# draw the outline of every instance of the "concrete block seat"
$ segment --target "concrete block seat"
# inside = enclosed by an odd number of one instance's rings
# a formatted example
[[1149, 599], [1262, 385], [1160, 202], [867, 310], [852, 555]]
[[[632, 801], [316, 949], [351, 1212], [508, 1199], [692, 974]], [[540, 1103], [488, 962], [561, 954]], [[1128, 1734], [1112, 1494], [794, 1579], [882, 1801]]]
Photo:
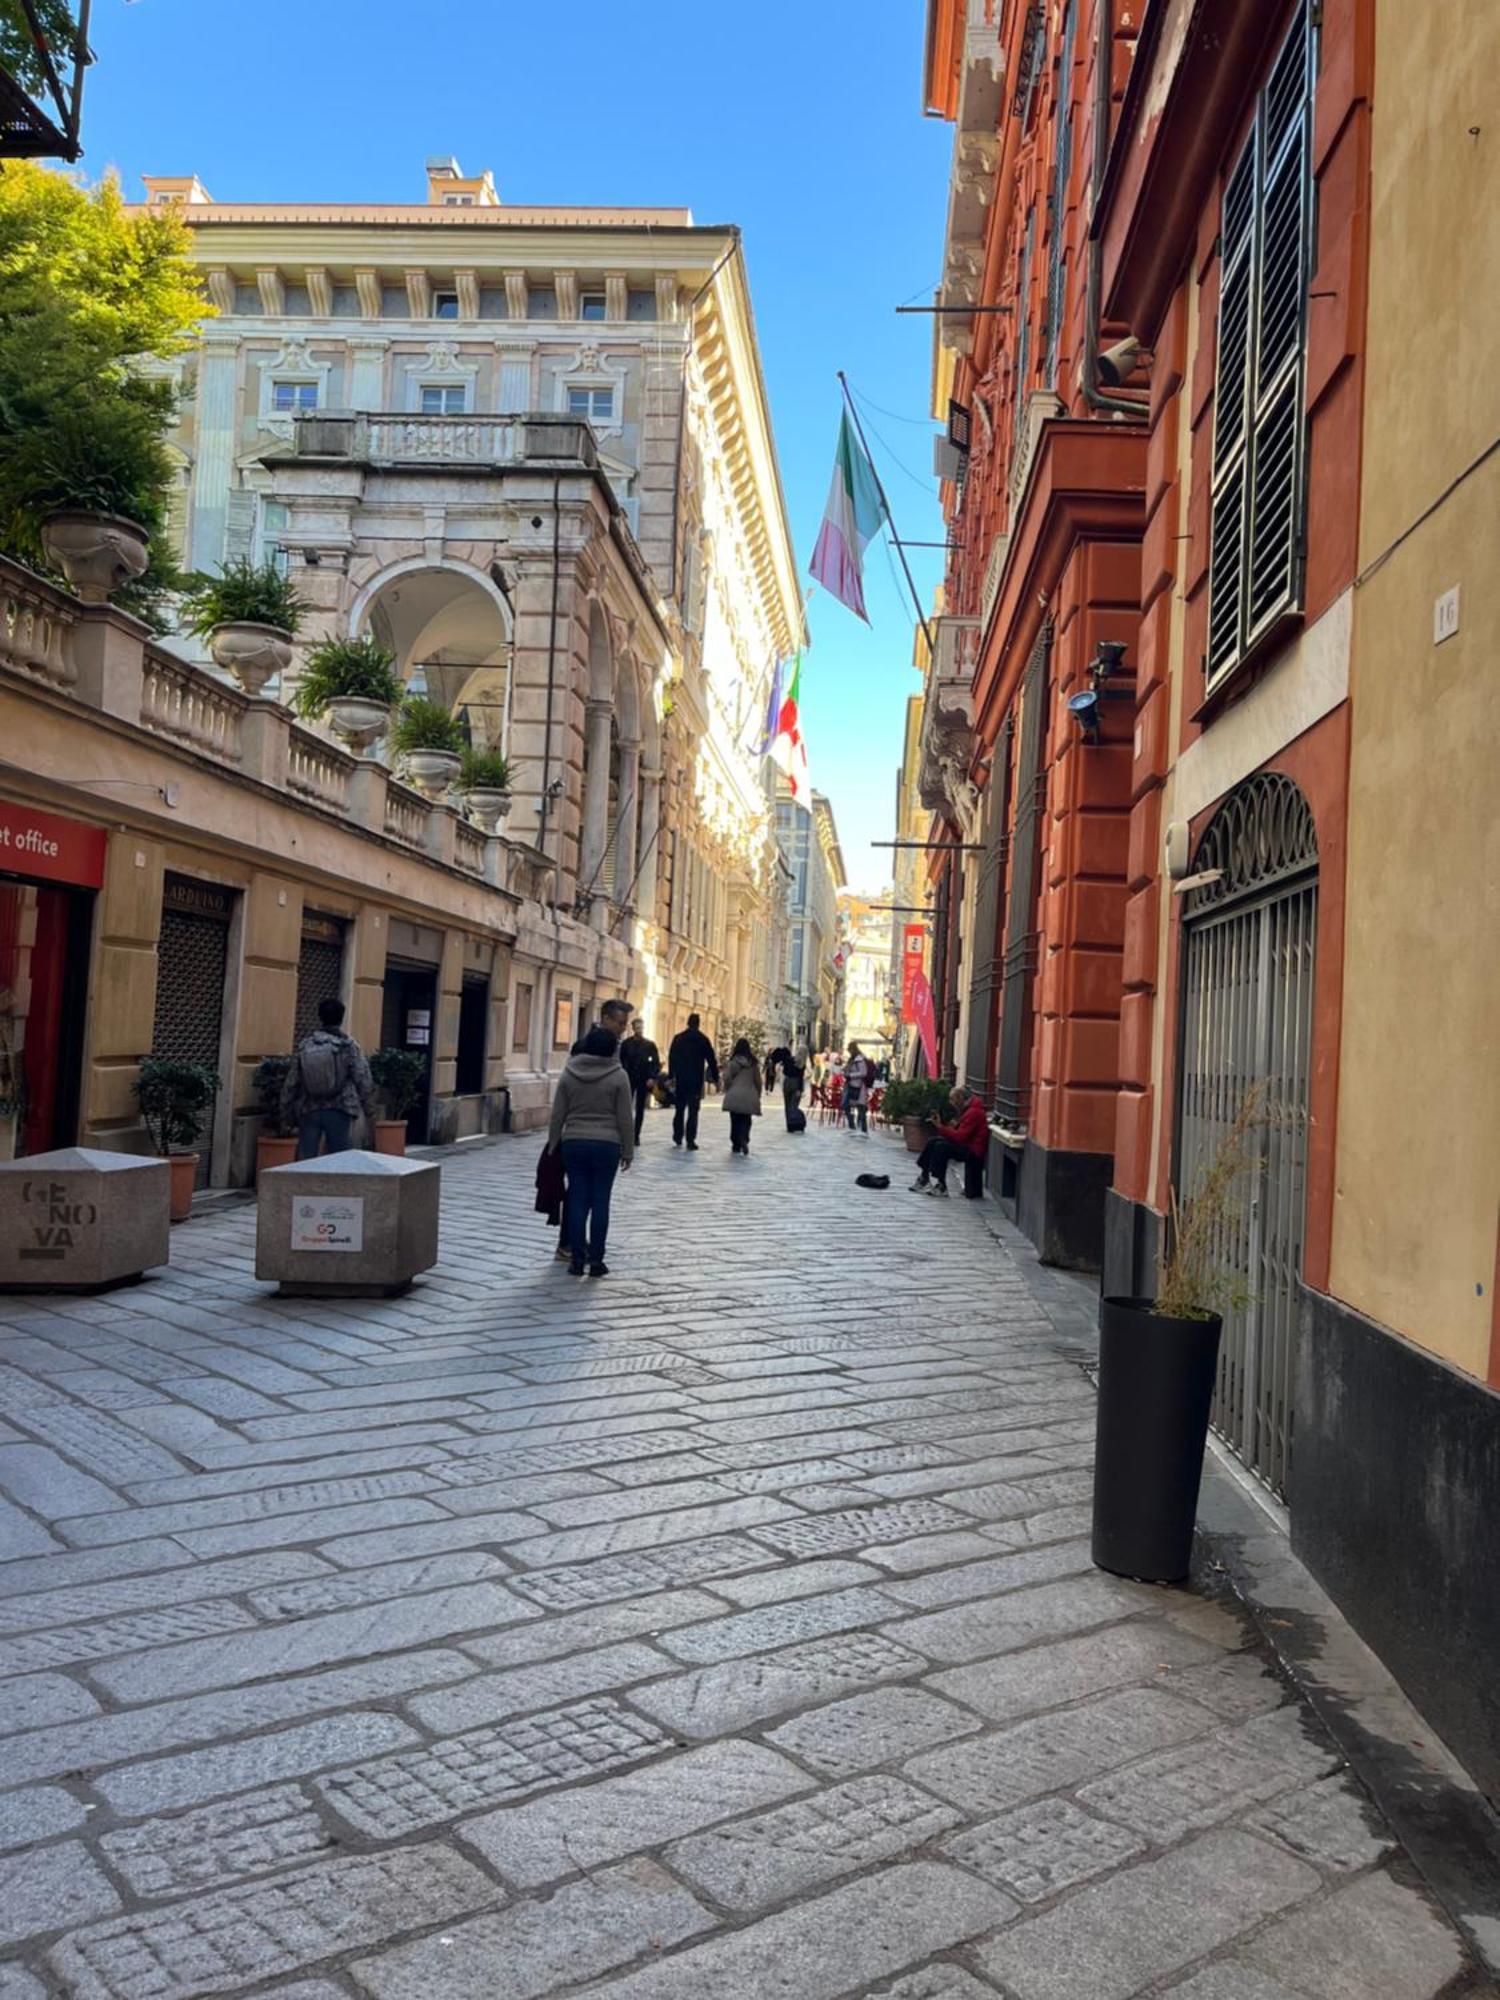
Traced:
[[393, 1296], [408, 1289], [414, 1278], [437, 1262], [441, 1171], [437, 1163], [359, 1150], [352, 1150], [271, 1169], [260, 1177], [256, 1255], [256, 1278], [278, 1282], [282, 1294], [308, 1297]]
[[104, 1150], [70, 1147], [0, 1164], [0, 1291], [98, 1291], [138, 1281], [149, 1269], [169, 1263], [170, 1170], [166, 1160]]

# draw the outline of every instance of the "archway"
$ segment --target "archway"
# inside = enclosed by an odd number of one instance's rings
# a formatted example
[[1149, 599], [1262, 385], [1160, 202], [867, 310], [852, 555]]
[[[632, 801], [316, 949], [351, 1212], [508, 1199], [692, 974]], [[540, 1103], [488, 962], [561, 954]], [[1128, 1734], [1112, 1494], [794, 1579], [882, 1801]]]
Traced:
[[395, 655], [398, 671], [412, 692], [423, 692], [465, 721], [472, 743], [481, 748], [504, 748], [508, 735], [511, 623], [507, 602], [489, 577], [477, 570], [450, 562], [436, 565], [417, 559], [383, 572], [362, 592], [351, 613], [351, 629], [356, 635], [368, 631]]

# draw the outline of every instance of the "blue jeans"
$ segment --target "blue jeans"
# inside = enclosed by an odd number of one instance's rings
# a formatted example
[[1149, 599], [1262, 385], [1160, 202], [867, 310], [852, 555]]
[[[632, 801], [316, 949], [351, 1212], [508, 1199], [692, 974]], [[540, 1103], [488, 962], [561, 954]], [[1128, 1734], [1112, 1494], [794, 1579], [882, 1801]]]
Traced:
[[612, 1188], [621, 1162], [620, 1144], [597, 1140], [563, 1140], [561, 1148], [567, 1183], [564, 1229], [574, 1262], [603, 1263], [605, 1256]]
[[868, 1132], [868, 1107], [867, 1100], [864, 1096], [854, 1097], [845, 1094], [844, 1107], [848, 1129], [855, 1130], [856, 1116], [858, 1117], [858, 1129], [863, 1132]]
[[309, 1109], [298, 1118], [297, 1160], [316, 1158], [320, 1150], [320, 1142], [327, 1140], [322, 1149], [331, 1154], [350, 1149], [353, 1114], [331, 1107]]

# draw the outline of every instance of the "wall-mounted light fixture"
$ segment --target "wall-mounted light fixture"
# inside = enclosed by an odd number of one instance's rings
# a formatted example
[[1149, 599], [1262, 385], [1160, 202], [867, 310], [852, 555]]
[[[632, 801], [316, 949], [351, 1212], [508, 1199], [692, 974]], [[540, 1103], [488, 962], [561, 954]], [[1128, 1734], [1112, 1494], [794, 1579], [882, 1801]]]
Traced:
[[1100, 739], [1099, 694], [1091, 688], [1068, 697], [1067, 708], [1080, 729], [1085, 742], [1096, 745]]

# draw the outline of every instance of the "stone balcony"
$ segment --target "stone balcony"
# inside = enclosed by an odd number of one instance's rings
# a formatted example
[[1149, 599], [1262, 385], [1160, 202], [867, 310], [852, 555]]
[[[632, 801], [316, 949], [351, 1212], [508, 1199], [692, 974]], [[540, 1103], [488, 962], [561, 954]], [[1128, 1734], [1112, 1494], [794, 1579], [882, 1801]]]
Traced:
[[590, 425], [573, 417], [538, 414], [459, 414], [440, 416], [405, 413], [346, 413], [322, 411], [298, 418], [291, 447], [296, 458], [348, 461], [384, 469], [429, 468], [489, 470], [517, 466], [592, 470], [600, 465], [597, 445]]

